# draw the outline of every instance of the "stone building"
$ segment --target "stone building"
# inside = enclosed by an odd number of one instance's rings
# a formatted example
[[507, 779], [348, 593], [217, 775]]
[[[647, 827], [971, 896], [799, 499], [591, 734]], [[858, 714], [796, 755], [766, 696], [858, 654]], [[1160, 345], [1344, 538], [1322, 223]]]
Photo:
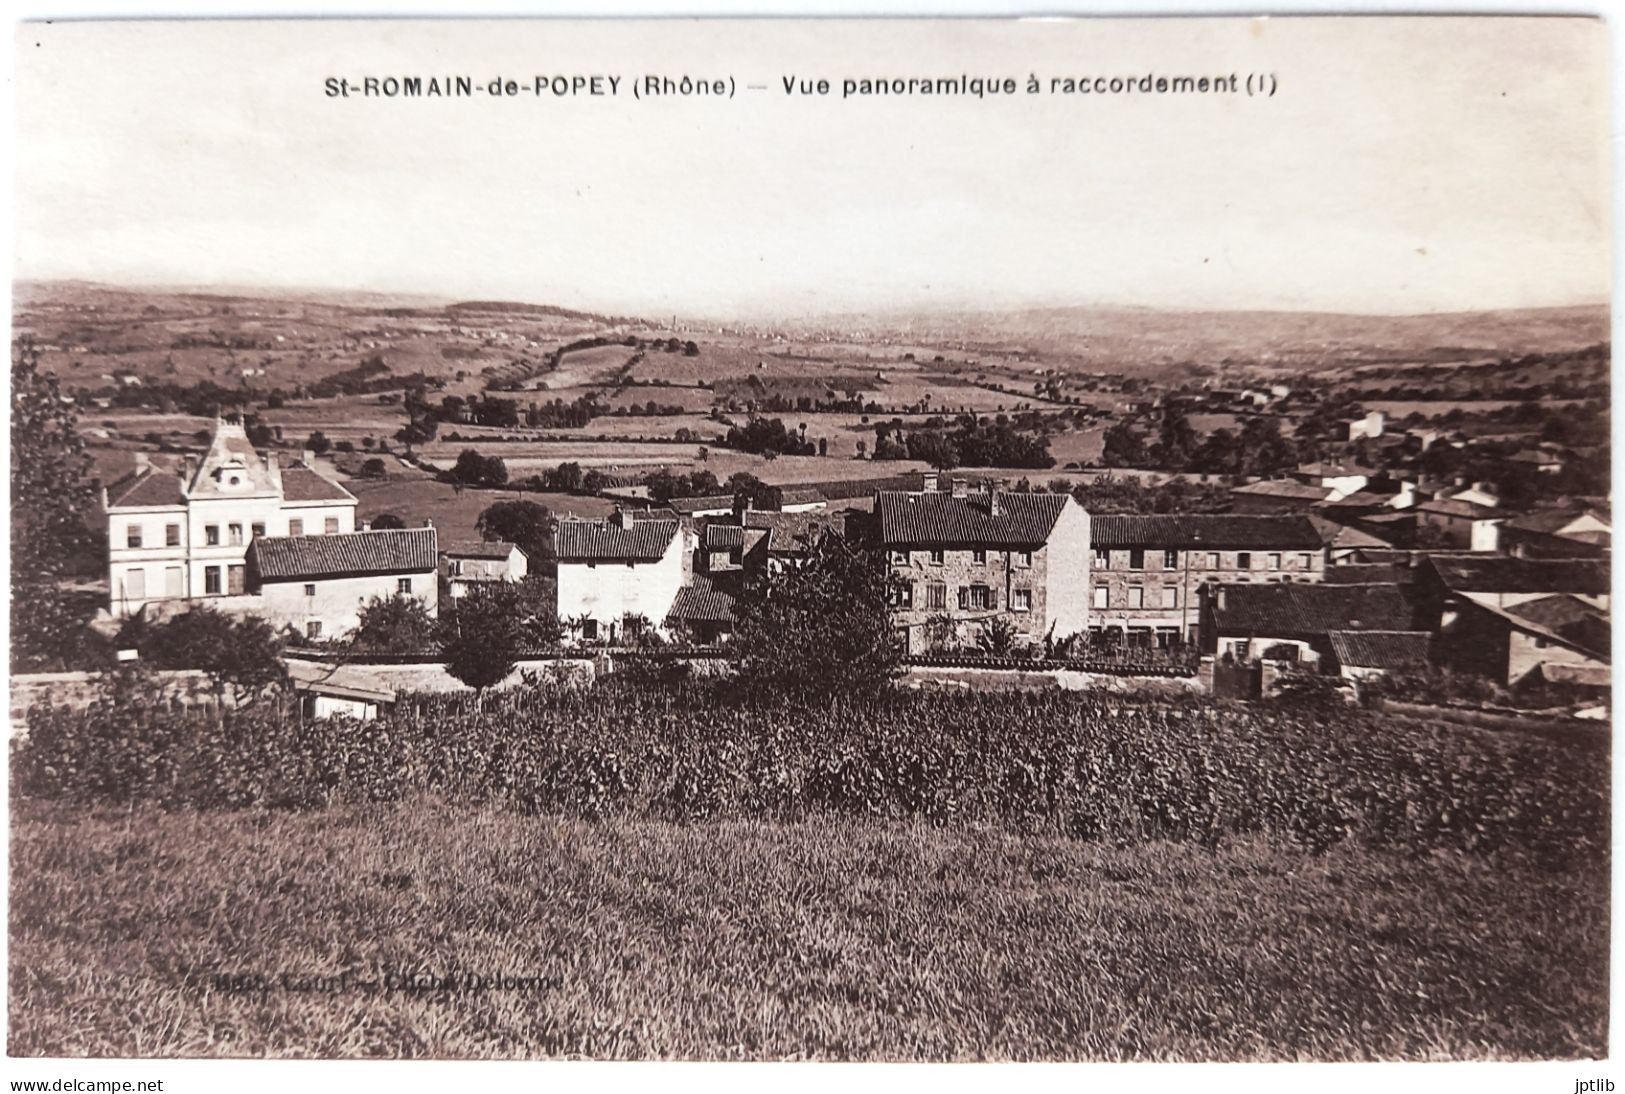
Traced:
[[399, 596], [421, 600], [431, 618], [438, 613], [438, 549], [434, 527], [366, 531], [328, 536], [268, 537], [253, 540], [246, 557], [250, 595], [258, 602], [250, 609], [279, 628], [291, 627], [315, 642], [342, 638], [356, 627], [361, 610], [371, 602]]
[[1319, 582], [1325, 577], [1323, 539], [1307, 516], [1204, 514], [1169, 514], [1165, 515], [1098, 515], [1091, 521], [1092, 573], [1090, 633], [1093, 642], [1131, 646], [1167, 648], [1197, 642], [1200, 616], [1196, 593], [1205, 584], [1244, 584], [1256, 582]]
[[570, 639], [615, 642], [634, 636], [644, 627], [663, 629], [681, 588], [692, 578], [693, 533], [685, 523], [670, 517], [650, 517], [622, 509], [606, 520], [565, 519], [559, 522], [554, 533], [557, 568], [557, 611]]
[[1020, 641], [1060, 640], [1085, 631], [1089, 624], [1090, 516], [1067, 494], [1009, 492], [995, 488], [972, 493], [960, 479], [947, 491], [937, 490], [929, 477], [924, 491], [879, 491], [875, 504], [875, 531], [891, 571], [900, 582], [892, 613], [893, 626], [910, 654], [974, 643], [995, 618], [1010, 621]]

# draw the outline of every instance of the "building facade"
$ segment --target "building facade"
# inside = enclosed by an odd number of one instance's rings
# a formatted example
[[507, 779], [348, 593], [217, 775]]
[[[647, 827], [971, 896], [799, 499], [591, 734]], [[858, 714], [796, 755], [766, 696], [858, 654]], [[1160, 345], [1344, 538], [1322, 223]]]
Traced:
[[1171, 514], [1167, 515], [1099, 515], [1092, 520], [1090, 635], [1094, 643], [1141, 647], [1169, 648], [1197, 642], [1200, 618], [1198, 591], [1203, 585], [1323, 581], [1325, 574], [1323, 538], [1306, 516]]
[[975, 644], [995, 619], [1012, 624], [1018, 641], [1060, 640], [1086, 631], [1090, 618], [1090, 517], [1069, 495], [988, 490], [971, 493], [960, 480], [948, 490], [882, 491], [876, 495], [875, 522], [879, 543], [897, 584], [891, 622], [905, 649], [913, 655]]
[[269, 537], [254, 540], [246, 557], [249, 591], [259, 601], [253, 610], [277, 628], [292, 628], [313, 642], [342, 639], [356, 627], [362, 610], [374, 600], [407, 597], [421, 601], [431, 618], [438, 614], [438, 552], [435, 528], [424, 528], [365, 531], [327, 536]]
[[185, 460], [177, 471], [155, 468], [139, 453], [134, 473], [106, 488], [103, 501], [108, 520], [110, 613], [121, 618], [153, 605], [162, 610], [183, 609], [188, 601], [207, 600], [229, 608], [231, 599], [248, 595], [246, 557], [250, 543], [262, 537], [348, 534], [355, 530], [356, 497], [316, 471], [312, 454], [288, 468], [254, 450], [240, 424], [221, 421], [202, 461]]
[[622, 509], [606, 520], [561, 519], [554, 533], [557, 568], [557, 612], [569, 639], [618, 642], [634, 636], [644, 626], [663, 630], [679, 592], [693, 575], [694, 534], [684, 523], [672, 518], [649, 517]]
[[497, 582], [521, 582], [529, 575], [528, 555], [514, 543], [503, 541], [472, 541], [449, 544], [443, 551], [449, 595], [455, 599], [466, 595], [470, 588], [482, 583]]

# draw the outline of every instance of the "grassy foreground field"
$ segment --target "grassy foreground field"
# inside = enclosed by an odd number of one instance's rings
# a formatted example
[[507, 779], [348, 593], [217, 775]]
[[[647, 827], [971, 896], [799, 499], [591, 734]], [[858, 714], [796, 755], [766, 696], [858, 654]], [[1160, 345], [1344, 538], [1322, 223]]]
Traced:
[[[1518, 855], [1391, 854], [1345, 844], [1317, 856], [1257, 837], [1208, 848], [1154, 841], [1128, 847], [982, 828], [828, 818], [795, 823], [559, 819], [417, 797], [391, 804], [338, 805], [306, 813], [110, 810], [15, 799], [12, 821], [9, 1051], [12, 1055], [602, 1057], [947, 1059], [1596, 1057], [1607, 1052], [1607, 869], [1602, 863], [1556, 872]], [[456, 990], [388, 990], [388, 972], [459, 978]], [[469, 991], [468, 975], [520, 978]], [[230, 991], [213, 977], [247, 973]]]

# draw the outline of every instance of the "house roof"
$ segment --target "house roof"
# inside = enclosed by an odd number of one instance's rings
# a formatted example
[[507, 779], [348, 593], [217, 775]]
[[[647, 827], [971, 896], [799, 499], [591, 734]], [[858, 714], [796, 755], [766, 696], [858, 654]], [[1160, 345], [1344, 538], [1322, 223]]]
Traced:
[[821, 504], [826, 500], [822, 492], [814, 488], [783, 488], [780, 492], [779, 501], [781, 506], [786, 505]]
[[1562, 529], [1588, 515], [1600, 523], [1609, 524], [1608, 519], [1590, 508], [1576, 509], [1553, 508], [1539, 510], [1513, 518], [1507, 522], [1507, 527], [1519, 530], [1555, 535], [1560, 533]]
[[833, 523], [831, 514], [823, 511], [784, 513], [752, 510], [744, 514], [745, 528], [765, 530], [768, 534], [768, 550], [779, 553], [792, 553], [805, 551]]
[[1488, 555], [1482, 556], [1434, 555], [1427, 560], [1444, 584], [1455, 592], [1502, 593], [1573, 593], [1585, 595], [1602, 595], [1608, 593], [1610, 586], [1608, 568], [1600, 561], [1529, 559]]
[[734, 596], [717, 588], [708, 579], [697, 575], [692, 583], [680, 588], [667, 617], [668, 621], [715, 623], [732, 623], [734, 619]]
[[507, 541], [485, 541], [464, 540], [449, 543], [441, 549], [441, 553], [448, 557], [499, 560], [506, 560], [517, 547], [514, 543]]
[[1391, 630], [1335, 630], [1327, 633], [1337, 662], [1344, 666], [1391, 670], [1424, 668], [1428, 665], [1432, 635], [1427, 631]]
[[1336, 548], [1390, 547], [1391, 543], [1367, 532], [1349, 525], [1342, 524], [1317, 514], [1309, 514], [1307, 518], [1319, 534], [1323, 545]]
[[248, 552], [249, 563], [262, 580], [279, 581], [347, 575], [433, 572], [438, 566], [436, 530], [431, 528], [364, 531], [340, 534], [285, 537], [256, 537], [251, 543]]
[[1109, 514], [1092, 517], [1090, 543], [1097, 548], [1146, 547], [1165, 549], [1190, 548], [1237, 549], [1317, 549], [1323, 545], [1322, 537], [1308, 517], [1297, 515], [1167, 514], [1148, 515]]
[[1579, 651], [1589, 656], [1604, 660], [1610, 659], [1611, 627], [1604, 615], [1572, 597], [1555, 596], [1508, 607], [1473, 601], [1472, 607], [1503, 620], [1513, 628]]
[[281, 474], [284, 501], [356, 501], [355, 497], [346, 489], [303, 464], [295, 464], [282, 469]]
[[[1303, 463], [1296, 468], [1296, 473], [1313, 477], [1332, 477], [1371, 476], [1375, 471], [1360, 466], [1322, 461]], [[1363, 422], [1363, 418], [1353, 420]]]
[[[877, 494], [876, 505], [881, 542], [887, 546], [940, 543], [1038, 546], [1046, 542], [1070, 497], [1063, 494], [1010, 492], [980, 493], [957, 499], [947, 492], [916, 492], [884, 491]], [[990, 500], [997, 498], [998, 514], [991, 512]]]
[[705, 547], [710, 550], [743, 548], [744, 543], [744, 529], [741, 525], [712, 522], [705, 526]]
[[689, 516], [708, 511], [731, 511], [735, 497], [731, 494], [719, 494], [703, 496], [673, 497], [666, 503], [672, 510], [680, 514]]
[[1294, 635], [1322, 635], [1332, 631], [1409, 630], [1414, 627], [1414, 609], [1400, 586], [1391, 583], [1345, 584], [1276, 583], [1229, 585], [1222, 592], [1223, 604], [1213, 601], [1213, 614], [1217, 632], [1233, 634]]
[[1436, 498], [1419, 503], [1413, 508], [1419, 512], [1431, 513], [1475, 519], [1491, 519], [1505, 515], [1496, 508], [1453, 498]]
[[623, 528], [611, 520], [599, 521], [575, 519], [566, 519], [559, 522], [554, 533], [556, 559], [561, 563], [607, 561], [654, 561], [662, 558], [680, 528], [676, 519], [634, 519], [630, 528]]
[[150, 468], [143, 471], [127, 475], [108, 487], [108, 508], [164, 506], [169, 507], [183, 507], [186, 503], [182, 481], [174, 472]]
[[1231, 494], [1289, 499], [1299, 499], [1309, 502], [1322, 501], [1334, 492], [1331, 488], [1315, 486], [1291, 480], [1265, 480], [1231, 489]]

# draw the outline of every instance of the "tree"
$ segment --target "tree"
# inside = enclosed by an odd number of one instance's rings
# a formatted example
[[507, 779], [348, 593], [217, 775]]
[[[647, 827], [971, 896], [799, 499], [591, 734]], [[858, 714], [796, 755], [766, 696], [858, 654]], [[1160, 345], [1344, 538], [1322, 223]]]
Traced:
[[554, 522], [551, 512], [546, 506], [526, 500], [508, 500], [495, 503], [481, 512], [476, 523], [476, 529], [484, 540], [512, 542], [520, 547], [530, 559], [539, 560], [551, 556]]
[[406, 525], [404, 520], [395, 514], [387, 512], [379, 515], [370, 522], [370, 527], [374, 530], [405, 529]]
[[39, 374], [37, 350], [29, 340], [14, 343], [11, 385], [11, 656], [13, 669], [57, 667], [66, 664], [77, 653], [85, 619], [59, 585], [75, 561], [102, 554], [84, 518], [96, 504], [87, 478], [88, 458], [77, 430], [77, 414], [72, 401], [62, 396], [56, 378]]
[[435, 624], [422, 600], [409, 596], [396, 596], [388, 598], [375, 597], [359, 612], [357, 627], [349, 639], [353, 650], [378, 653], [413, 653], [434, 647]]
[[507, 471], [505, 462], [498, 456], [483, 457], [476, 449], [465, 449], [460, 454], [451, 472], [453, 481], [460, 484], [487, 487], [501, 486], [507, 482]]
[[467, 593], [443, 607], [436, 633], [447, 670], [466, 685], [480, 691], [504, 680], [514, 669], [521, 641], [521, 623], [516, 594], [507, 583], [473, 584]]
[[1126, 422], [1117, 422], [1106, 431], [1103, 438], [1102, 463], [1109, 467], [1133, 468], [1142, 466], [1147, 461], [1145, 447], [1138, 433]]
[[361, 477], [371, 479], [383, 479], [387, 473], [386, 463], [380, 458], [374, 457], [364, 461], [360, 469]]
[[234, 699], [241, 700], [245, 694], [254, 697], [286, 681], [286, 670], [281, 660], [282, 644], [271, 625], [257, 616], [229, 617], [211, 607], [200, 605], [160, 623], [141, 628], [137, 648], [142, 658], [162, 668], [205, 672], [220, 695], [230, 685]]
[[1000, 616], [991, 619], [985, 624], [977, 639], [978, 650], [998, 658], [1008, 656], [1014, 648], [1017, 635], [1016, 625], [1007, 618]]
[[332, 442], [325, 434], [318, 430], [311, 433], [305, 443], [304, 447], [318, 455], [326, 454], [332, 447]]
[[832, 532], [819, 539], [803, 566], [756, 576], [748, 581], [737, 603], [734, 643], [742, 685], [805, 694], [837, 689], [847, 693], [878, 693], [901, 669], [901, 651], [890, 624], [889, 605], [896, 581], [882, 554], [858, 549], [838, 533]]

